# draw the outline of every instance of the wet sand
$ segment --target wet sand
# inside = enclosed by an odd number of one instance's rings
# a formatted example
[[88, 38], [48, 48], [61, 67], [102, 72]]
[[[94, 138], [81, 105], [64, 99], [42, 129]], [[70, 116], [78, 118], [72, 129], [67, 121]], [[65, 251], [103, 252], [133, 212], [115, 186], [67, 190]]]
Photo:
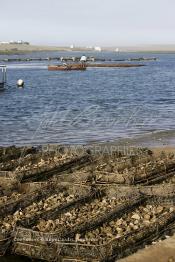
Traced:
[[111, 142], [93, 143], [90, 144], [85, 147], [87, 147], [91, 149], [93, 149], [97, 152], [101, 150], [105, 152], [108, 151], [109, 153], [112, 151], [116, 151], [114, 150], [120, 151], [127, 155], [132, 153], [132, 148], [149, 148], [149, 149], [154, 151], [155, 154], [158, 154], [163, 151], [167, 152], [174, 152], [175, 154], [175, 131], [172, 130], [167, 132], [165, 131], [154, 133], [154, 132], [150, 134], [137, 136], [134, 138], [119, 139]]
[[144, 249], [140, 250], [136, 253], [126, 258], [117, 261], [124, 262], [156, 262], [154, 261], [161, 262], [174, 262], [175, 260], [175, 234], [174, 236], [161, 242], [155, 244]]

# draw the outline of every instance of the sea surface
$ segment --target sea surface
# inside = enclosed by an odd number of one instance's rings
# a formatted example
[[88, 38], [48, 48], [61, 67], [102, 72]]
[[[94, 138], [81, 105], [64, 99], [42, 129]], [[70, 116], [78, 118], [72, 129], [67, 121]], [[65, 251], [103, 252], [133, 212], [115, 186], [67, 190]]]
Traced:
[[[0, 92], [0, 146], [29, 144], [35, 145], [49, 143], [76, 144], [85, 144], [102, 141], [111, 141], [120, 138], [131, 138], [136, 136], [159, 132], [173, 132], [175, 129], [175, 54], [133, 53], [99, 52], [87, 52], [86, 55], [102, 58], [111, 59], [116, 59], [146, 57], [156, 57], [158, 61], [129, 62], [132, 63], [144, 63], [145, 67], [125, 68], [88, 68], [85, 72], [77, 71], [62, 72], [56, 71], [47, 71], [48, 64], [53, 64], [60, 63], [56, 61], [24, 62], [6, 62], [8, 74], [8, 85], [5, 90]], [[80, 56], [84, 53], [78, 52], [37, 52], [25, 55], [20, 55], [0, 56], [0, 58], [41, 57]], [[24, 80], [26, 86], [22, 89], [17, 88], [16, 83], [19, 78]]]

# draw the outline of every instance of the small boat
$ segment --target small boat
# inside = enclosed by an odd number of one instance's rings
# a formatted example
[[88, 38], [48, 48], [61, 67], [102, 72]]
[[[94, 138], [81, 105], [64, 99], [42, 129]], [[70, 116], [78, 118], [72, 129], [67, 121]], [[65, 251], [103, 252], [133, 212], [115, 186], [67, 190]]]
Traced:
[[68, 64], [66, 65], [49, 65], [48, 68], [49, 71], [58, 71], [56, 70], [61, 71], [65, 71], [78, 70], [82, 70], [82, 71], [86, 70], [87, 67], [85, 65], [79, 64]]
[[0, 90], [4, 88], [4, 82], [0, 82]]

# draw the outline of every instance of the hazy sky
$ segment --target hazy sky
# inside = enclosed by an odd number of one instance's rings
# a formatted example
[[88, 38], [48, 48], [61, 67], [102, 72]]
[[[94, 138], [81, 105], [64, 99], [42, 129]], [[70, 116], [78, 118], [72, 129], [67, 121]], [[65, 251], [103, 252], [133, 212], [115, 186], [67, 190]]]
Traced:
[[1, 13], [0, 18], [0, 40], [4, 41], [22, 39], [37, 44], [68, 45], [72, 44], [79, 45], [100, 45], [109, 46], [128, 45], [151, 44], [175, 44], [175, 0], [0, 0]]

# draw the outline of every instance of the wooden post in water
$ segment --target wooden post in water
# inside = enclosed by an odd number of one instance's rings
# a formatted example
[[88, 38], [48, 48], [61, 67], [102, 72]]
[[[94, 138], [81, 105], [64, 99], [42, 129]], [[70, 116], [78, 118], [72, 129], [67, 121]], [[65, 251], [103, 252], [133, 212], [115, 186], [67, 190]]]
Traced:
[[6, 76], [7, 70], [7, 69], [5, 65], [0, 65], [0, 66], [2, 73], [2, 82], [0, 79], [0, 87], [1, 89], [4, 88], [7, 80], [7, 74]]

